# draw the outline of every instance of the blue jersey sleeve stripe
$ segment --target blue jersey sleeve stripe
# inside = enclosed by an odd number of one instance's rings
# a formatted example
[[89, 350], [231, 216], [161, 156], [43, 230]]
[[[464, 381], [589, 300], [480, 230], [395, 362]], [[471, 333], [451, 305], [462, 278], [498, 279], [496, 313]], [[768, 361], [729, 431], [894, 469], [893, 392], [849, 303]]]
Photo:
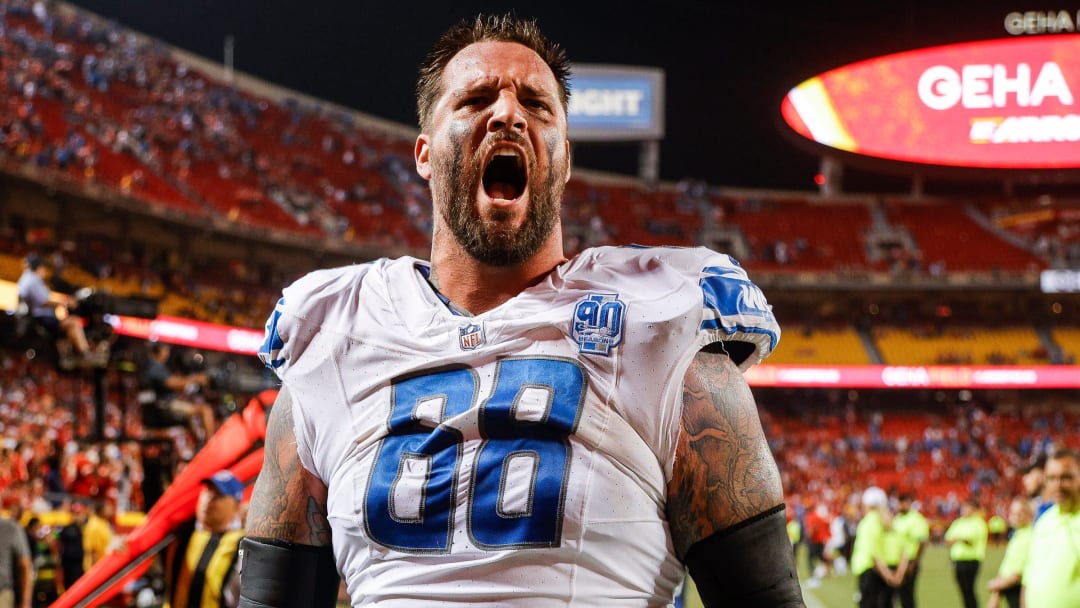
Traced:
[[768, 320], [772, 320], [772, 314], [759, 288], [748, 280], [737, 279], [730, 276], [706, 276], [700, 279], [699, 284], [704, 294], [704, 306], [721, 316], [748, 315], [761, 317]]
[[778, 338], [775, 332], [766, 328], [739, 325], [729, 326], [725, 326], [720, 319], [709, 319], [703, 321], [700, 325], [700, 330], [719, 330], [728, 335], [733, 335], [740, 332], [751, 334], [757, 334], [769, 336], [770, 341], [770, 350], [774, 350], [778, 342]]
[[276, 369], [285, 363], [284, 359], [278, 358], [282, 348], [284, 347], [284, 342], [278, 333], [277, 326], [281, 316], [280, 310], [276, 310], [271, 313], [266, 325], [265, 339], [259, 350], [259, 356], [267, 366]]

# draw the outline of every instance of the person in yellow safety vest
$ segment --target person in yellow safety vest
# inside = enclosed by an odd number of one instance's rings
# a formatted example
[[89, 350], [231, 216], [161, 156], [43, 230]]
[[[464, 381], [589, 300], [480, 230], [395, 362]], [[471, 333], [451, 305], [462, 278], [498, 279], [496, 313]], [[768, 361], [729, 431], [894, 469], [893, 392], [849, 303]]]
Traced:
[[999, 544], [1006, 540], [1009, 527], [1006, 519], [999, 514], [995, 513], [987, 521], [988, 530], [990, 535], [990, 542], [994, 544]]
[[1032, 535], [1032, 525], [1034, 518], [1034, 512], [1031, 502], [1025, 498], [1016, 498], [1010, 503], [1008, 523], [1013, 527], [1013, 532], [1008, 544], [996, 577], [987, 584], [991, 594], [987, 608], [998, 608], [1002, 597], [1006, 599], [1009, 608], [1020, 608], [1021, 604], [1022, 574], [1028, 559]]
[[915, 588], [920, 562], [925, 546], [929, 540], [930, 534], [929, 523], [914, 505], [914, 498], [910, 493], [900, 494], [898, 501], [898, 512], [893, 522], [894, 530], [903, 537], [906, 543], [906, 556], [909, 561], [904, 573], [903, 581], [897, 593], [902, 608], [915, 608]]
[[240, 524], [240, 512], [244, 486], [230, 471], [222, 470], [203, 481], [204, 487], [198, 501], [194, 530], [178, 535], [179, 541], [171, 546], [166, 558], [166, 608], [235, 608], [239, 602], [238, 546], [244, 532]]
[[975, 499], [970, 497], [961, 504], [961, 516], [950, 525], [945, 534], [945, 541], [950, 547], [950, 557], [953, 563], [955, 578], [963, 600], [964, 608], [978, 608], [975, 592], [975, 583], [981, 563], [985, 558], [988, 539], [988, 528], [979, 506]]
[[792, 509], [787, 509], [787, 520], [786, 528], [789, 539], [792, 544], [793, 552], [797, 552], [798, 545], [801, 541], [802, 531], [800, 522], [794, 515]]
[[1080, 605], [1080, 454], [1074, 450], [1062, 449], [1053, 454], [1046, 462], [1045, 475], [1048, 496], [1055, 504], [1038, 517], [1033, 527], [1029, 556], [1022, 575], [1024, 605], [1029, 608], [1072, 608]]
[[880, 487], [870, 487], [862, 493], [862, 502], [865, 512], [856, 529], [855, 540], [851, 561], [851, 570], [857, 581], [859, 598], [858, 603], [859, 608], [877, 608], [884, 597], [892, 597], [892, 589], [900, 585], [901, 576], [886, 563], [893, 517], [889, 507], [887, 494]]

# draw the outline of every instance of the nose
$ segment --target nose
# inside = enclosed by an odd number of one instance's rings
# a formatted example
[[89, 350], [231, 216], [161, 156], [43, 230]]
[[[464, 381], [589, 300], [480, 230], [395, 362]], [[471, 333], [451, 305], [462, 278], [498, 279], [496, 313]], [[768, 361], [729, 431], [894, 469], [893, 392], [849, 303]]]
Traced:
[[492, 112], [488, 122], [488, 132], [494, 132], [509, 129], [523, 133], [528, 128], [524, 110], [513, 92], [509, 90], [501, 90], [492, 107]]

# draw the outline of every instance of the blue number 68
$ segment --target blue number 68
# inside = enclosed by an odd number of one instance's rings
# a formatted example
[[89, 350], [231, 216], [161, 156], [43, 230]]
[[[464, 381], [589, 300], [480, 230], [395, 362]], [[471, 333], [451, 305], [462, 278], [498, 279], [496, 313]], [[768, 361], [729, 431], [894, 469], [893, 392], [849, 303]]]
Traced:
[[497, 364], [495, 385], [490, 396], [480, 404], [479, 428], [482, 439], [470, 471], [460, 471], [463, 438], [459, 431], [441, 423], [472, 408], [478, 401], [478, 378], [471, 368], [448, 369], [400, 378], [392, 386], [392, 409], [388, 423], [388, 434], [382, 441], [367, 484], [364, 500], [364, 525], [369, 538], [386, 547], [412, 553], [438, 553], [450, 551], [455, 509], [455, 488], [460, 474], [469, 474], [469, 493], [466, 522], [471, 541], [480, 548], [492, 549], [559, 546], [571, 453], [568, 437], [576, 431], [586, 389], [586, 373], [575, 360], [555, 358], [507, 358]]

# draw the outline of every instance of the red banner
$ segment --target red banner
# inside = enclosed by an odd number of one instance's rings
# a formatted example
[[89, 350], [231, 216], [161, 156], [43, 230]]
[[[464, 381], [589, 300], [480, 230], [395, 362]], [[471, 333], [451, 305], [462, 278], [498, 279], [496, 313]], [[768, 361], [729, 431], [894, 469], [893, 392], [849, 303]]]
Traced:
[[886, 366], [880, 365], [854, 366], [757, 365], [744, 375], [751, 386], [764, 387], [811, 387], [907, 389], [912, 388], [980, 389], [1080, 389], [1080, 366]]
[[811, 140], [849, 152], [916, 163], [983, 168], [1050, 169], [1080, 168], [1080, 33], [984, 41], [929, 48], [895, 54], [847, 65], [807, 80], [790, 91], [782, 103], [781, 113], [791, 128]]
[[[1047, 389], [1080, 388], [1080, 366], [875, 366], [869, 365], [831, 366], [783, 365], [757, 365], [744, 374], [751, 386], [770, 387], [903, 388], [953, 388], [986, 389], [1004, 388]], [[129, 317], [113, 316], [108, 319], [118, 334], [139, 338], [233, 353], [255, 355], [263, 340], [263, 332], [254, 330], [163, 316], [151, 320]]]
[[117, 334], [143, 339], [226, 352], [255, 355], [263, 341], [264, 334], [262, 331], [209, 323], [168, 316], [160, 316], [152, 320], [133, 317], [110, 315], [105, 318], [112, 326]]

